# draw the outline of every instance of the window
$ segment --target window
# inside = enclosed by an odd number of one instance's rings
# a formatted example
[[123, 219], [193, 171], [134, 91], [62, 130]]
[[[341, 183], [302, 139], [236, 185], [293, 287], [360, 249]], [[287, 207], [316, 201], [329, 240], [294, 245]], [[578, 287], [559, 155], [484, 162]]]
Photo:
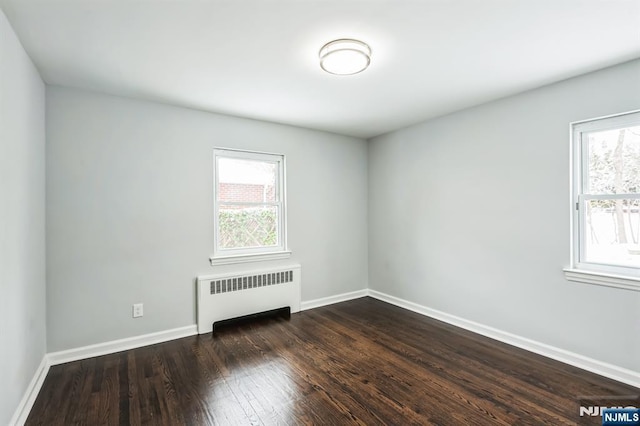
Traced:
[[572, 124], [573, 181], [572, 186], [572, 267], [565, 270], [567, 277], [572, 280], [624, 288], [640, 291], [640, 111], [581, 122]]
[[269, 154], [225, 149], [214, 149], [214, 254], [211, 260], [212, 264], [220, 264], [288, 257], [286, 242], [286, 222], [284, 155]]

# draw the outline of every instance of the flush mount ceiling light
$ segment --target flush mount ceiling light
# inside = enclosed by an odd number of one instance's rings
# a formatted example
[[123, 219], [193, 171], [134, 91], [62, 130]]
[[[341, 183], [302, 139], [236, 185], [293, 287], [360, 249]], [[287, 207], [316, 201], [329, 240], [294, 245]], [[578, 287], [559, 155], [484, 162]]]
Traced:
[[359, 73], [365, 70], [370, 65], [371, 49], [366, 43], [353, 39], [337, 39], [326, 44], [319, 50], [320, 65], [323, 70], [329, 73], [339, 75], [351, 75]]

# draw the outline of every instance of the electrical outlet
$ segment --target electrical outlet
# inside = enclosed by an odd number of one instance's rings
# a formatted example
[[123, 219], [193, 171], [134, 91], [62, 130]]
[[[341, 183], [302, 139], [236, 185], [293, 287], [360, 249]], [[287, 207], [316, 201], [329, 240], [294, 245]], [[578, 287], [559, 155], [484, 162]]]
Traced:
[[133, 304], [133, 318], [143, 317], [143, 304], [141, 303], [136, 303], [138, 304]]

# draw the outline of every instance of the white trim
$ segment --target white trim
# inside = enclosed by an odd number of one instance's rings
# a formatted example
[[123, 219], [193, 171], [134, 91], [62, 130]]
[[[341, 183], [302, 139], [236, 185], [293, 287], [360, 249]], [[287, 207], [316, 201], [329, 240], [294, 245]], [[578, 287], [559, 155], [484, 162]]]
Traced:
[[47, 353], [45, 354], [26, 390], [13, 416], [9, 422], [9, 425], [15, 426], [24, 425], [47, 375], [51, 365], [49, 362]]
[[212, 266], [222, 265], [243, 263], [263, 261], [286, 259], [290, 257], [292, 253], [291, 251], [281, 251], [279, 252], [250, 254], [227, 256], [210, 257], [210, 262]]
[[193, 324], [188, 326], [117, 340], [61, 351], [45, 354], [14, 414], [8, 425], [15, 426], [23, 425], [26, 421], [51, 366], [118, 352], [186, 337], [197, 334], [197, 326]]
[[[368, 296], [467, 330], [529, 351], [612, 379], [624, 383], [640, 388], [640, 373], [600, 361], [500, 330], [458, 317], [371, 289], [365, 289], [337, 295], [301, 302], [301, 311], [307, 310]], [[18, 426], [24, 424], [27, 418], [51, 366], [73, 361], [109, 354], [186, 337], [197, 334], [197, 324], [187, 326], [78, 348], [46, 354], [34, 375], [9, 424]]]
[[526, 338], [452, 315], [411, 302], [383, 293], [369, 289], [368, 292], [369, 296], [380, 300], [412, 311], [450, 324], [502, 342], [591, 372], [608, 378], [640, 388], [640, 372], [630, 370], [549, 345]]
[[[580, 120], [571, 122], [570, 125], [584, 131], [591, 132], [611, 129], [620, 126], [628, 125], [630, 123], [635, 123], [638, 121], [629, 116], [640, 113], [640, 109], [634, 110], [587, 119]], [[607, 120], [606, 124], [602, 124], [602, 120]]]
[[563, 269], [566, 279], [570, 281], [578, 282], [597, 285], [624, 289], [634, 291], [640, 291], [640, 277], [625, 276], [602, 272], [598, 272], [569, 268]]
[[623, 193], [619, 194], [580, 194], [579, 197], [582, 200], [588, 201], [589, 200], [607, 200], [630, 199], [635, 200], [640, 199], [640, 194], [634, 193]]
[[570, 133], [570, 235], [570, 266], [564, 269], [566, 279], [570, 281], [605, 286], [630, 290], [640, 291], [640, 279], [636, 278], [639, 268], [635, 267], [610, 264], [601, 264], [585, 261], [584, 246], [587, 240], [586, 229], [586, 201], [597, 199], [637, 199], [639, 194], [592, 194], [588, 192], [587, 184], [589, 180], [588, 173], [589, 159], [587, 133], [616, 129], [640, 124], [640, 110], [626, 112], [590, 119], [572, 122], [569, 127]]
[[301, 311], [312, 309], [324, 306], [351, 300], [368, 296], [368, 290], [366, 289], [321, 298], [301, 302]]
[[[213, 222], [214, 228], [213, 255], [210, 259], [213, 265], [227, 263], [214, 263], [214, 260], [224, 258], [235, 258], [246, 255], [257, 255], [288, 252], [287, 230], [286, 163], [285, 154], [266, 153], [234, 149], [230, 149], [215, 147], [213, 151]], [[219, 158], [229, 158], [251, 160], [276, 164], [277, 172], [275, 185], [277, 198], [274, 202], [257, 203], [254, 205], [269, 205], [276, 208], [278, 220], [277, 230], [278, 246], [245, 248], [223, 249], [218, 246], [219, 234], [218, 213], [221, 204], [218, 200], [217, 193], [219, 180], [218, 167]], [[243, 203], [227, 203], [227, 205]]]
[[118, 352], [177, 339], [185, 337], [192, 336], [197, 334], [197, 326], [194, 324], [188, 326], [127, 338], [95, 344], [77, 348], [50, 353], [47, 355], [50, 365], [56, 365], [64, 363]]

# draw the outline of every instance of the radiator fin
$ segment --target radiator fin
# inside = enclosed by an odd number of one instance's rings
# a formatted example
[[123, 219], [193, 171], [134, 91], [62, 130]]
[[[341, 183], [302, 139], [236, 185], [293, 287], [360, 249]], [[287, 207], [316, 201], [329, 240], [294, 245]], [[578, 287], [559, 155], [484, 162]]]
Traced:
[[219, 279], [210, 281], [210, 294], [217, 294], [245, 290], [254, 288], [288, 283], [293, 281], [293, 270], [286, 270], [288, 271], [275, 272], [253, 275], [231, 277], [233, 278]]

